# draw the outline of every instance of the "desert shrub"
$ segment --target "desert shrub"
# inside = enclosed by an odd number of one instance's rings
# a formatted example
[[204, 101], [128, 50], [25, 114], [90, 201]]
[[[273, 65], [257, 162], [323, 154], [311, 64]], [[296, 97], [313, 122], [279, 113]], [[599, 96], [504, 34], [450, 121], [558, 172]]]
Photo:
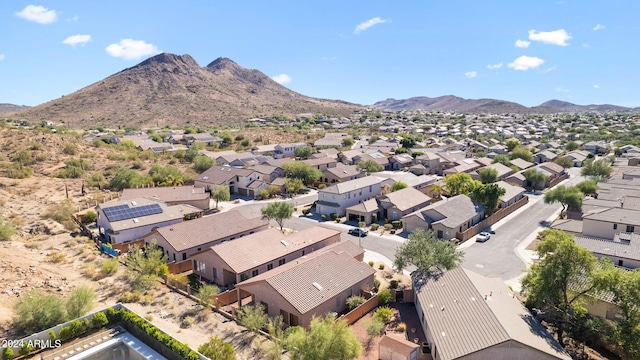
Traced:
[[114, 257], [110, 258], [102, 261], [101, 266], [100, 273], [104, 276], [109, 276], [114, 274], [118, 271], [119, 265], [118, 259]]
[[63, 147], [63, 153], [69, 155], [76, 155], [78, 151], [78, 149], [76, 145], [72, 143], [65, 143]]
[[46, 211], [42, 214], [42, 218], [51, 219], [57, 222], [62, 223], [70, 219], [75, 210], [70, 200], [68, 199], [59, 203], [51, 205], [44, 210]]
[[269, 191], [267, 189], [263, 189], [259, 191], [258, 198], [261, 199], [268, 199], [270, 196]]
[[95, 303], [95, 291], [91, 287], [87, 286], [79, 286], [72, 291], [66, 301], [66, 307], [67, 313], [70, 318], [76, 318], [84, 315], [92, 309]]
[[207, 343], [203, 344], [198, 348], [198, 352], [212, 360], [236, 360], [236, 359], [233, 347], [228, 343], [219, 338], [215, 337], [211, 337]]
[[25, 356], [29, 354], [30, 354], [33, 349], [33, 347], [27, 342], [25, 342], [21, 347], [19, 351], [19, 353], [21, 356]]
[[55, 251], [51, 251], [47, 256], [48, 263], [49, 262], [56, 264], [65, 262], [65, 256], [63, 253], [53, 250]]
[[195, 322], [195, 318], [192, 316], [185, 316], [182, 322], [181, 327], [188, 328], [192, 326]]
[[7, 241], [11, 239], [11, 238], [15, 233], [16, 232], [14, 227], [12, 223], [4, 220], [1, 216], [0, 219], [0, 241]]
[[407, 327], [406, 323], [400, 322], [402, 323], [399, 323], [396, 329], [397, 331], [404, 332], [406, 331]]
[[384, 323], [387, 324], [390, 320], [390, 319], [393, 314], [393, 309], [390, 308], [386, 306], [381, 306], [374, 312], [373, 317], [380, 320]]
[[394, 280], [396, 279], [390, 281], [390, 283], [389, 288], [392, 289], [396, 289], [398, 286], [398, 280]]
[[318, 185], [318, 189], [324, 189], [328, 186], [326, 184], [322, 183]]
[[381, 284], [379, 279], [377, 279], [374, 275], [374, 291], [377, 292], [378, 292], [380, 285]]
[[14, 305], [14, 313], [13, 328], [26, 333], [34, 333], [61, 323], [66, 319], [66, 315], [64, 301], [58, 296], [51, 294], [47, 294], [38, 289], [34, 289], [21, 296]]
[[33, 170], [29, 167], [16, 163], [12, 163], [7, 165], [5, 169], [5, 175], [9, 178], [20, 179], [31, 178]]
[[385, 268], [385, 264], [379, 264], [379, 270], [384, 270]]
[[379, 336], [383, 334], [386, 326], [384, 322], [377, 318], [374, 318], [369, 324], [366, 329], [368, 335], [372, 337]]
[[132, 292], [134, 293], [127, 291], [123, 293], [122, 293], [118, 300], [119, 302], [126, 303], [134, 303], [139, 302], [142, 296], [142, 292], [136, 291]]
[[340, 216], [336, 213], [331, 213], [330, 216], [332, 220], [337, 220], [339, 217]]
[[189, 286], [189, 279], [186, 275], [182, 274], [168, 274], [167, 276], [167, 280], [168, 284], [181, 289], [185, 289], [188, 284]]
[[390, 290], [388, 289], [383, 289], [378, 292], [378, 302], [379, 306], [385, 306], [391, 303], [392, 299], [392, 295]]
[[366, 227], [366, 222], [362, 221], [361, 221], [358, 223], [359, 227], [363, 228]]
[[106, 315], [102, 312], [98, 312], [92, 317], [91, 322], [93, 328], [100, 328], [106, 325], [107, 325], [108, 321]]
[[48, 156], [46, 153], [39, 153], [41, 154], [37, 154], [35, 158], [36, 162], [42, 162], [47, 161], [49, 157]]
[[216, 160], [203, 155], [199, 155], [194, 158], [193, 164], [194, 162], [194, 170], [199, 173], [201, 173], [216, 165]]
[[371, 230], [373, 231], [377, 231], [379, 227], [379, 225], [377, 224], [372, 224], [370, 227]]
[[400, 221], [392, 221], [392, 223], [391, 223], [394, 229], [401, 229], [402, 227], [402, 222]]
[[33, 164], [33, 156], [30, 150], [23, 150], [19, 152], [12, 158], [12, 162], [13, 162], [20, 165], [29, 165]]
[[393, 226], [392, 224], [388, 223], [384, 225], [384, 229], [388, 231], [392, 230]]
[[348, 298], [347, 297], [346, 303], [348, 307], [349, 310], [352, 310], [363, 304], [367, 300], [363, 297], [361, 296], [352, 296]]
[[374, 261], [370, 261], [368, 262], [369, 266], [373, 267], [374, 265]]
[[97, 214], [93, 211], [87, 211], [82, 218], [82, 223], [85, 224], [89, 224], [95, 222], [97, 219]]

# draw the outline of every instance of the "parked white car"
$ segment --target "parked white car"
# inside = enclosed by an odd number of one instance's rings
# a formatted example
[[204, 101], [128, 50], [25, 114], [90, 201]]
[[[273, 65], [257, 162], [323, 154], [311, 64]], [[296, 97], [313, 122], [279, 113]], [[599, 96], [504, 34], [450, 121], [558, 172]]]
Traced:
[[476, 242], [485, 242], [490, 239], [490, 233], [486, 232], [482, 232], [476, 236]]

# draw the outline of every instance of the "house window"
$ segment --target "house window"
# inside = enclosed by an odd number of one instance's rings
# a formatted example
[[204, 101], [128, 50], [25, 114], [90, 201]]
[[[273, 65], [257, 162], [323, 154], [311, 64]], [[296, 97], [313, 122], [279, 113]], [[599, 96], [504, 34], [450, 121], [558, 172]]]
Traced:
[[194, 267], [195, 271], [206, 274], [206, 268], [205, 263], [195, 260], [194, 261]]
[[257, 269], [256, 269], [252, 271], [252, 277], [254, 277], [258, 275], [259, 274], [259, 270]]
[[441, 230], [437, 230], [437, 238], [443, 238], [443, 231]]
[[299, 324], [298, 316], [291, 314], [290, 315], [290, 325], [293, 326], [298, 326]]
[[369, 190], [370, 194], [372, 191], [372, 187], [370, 184]]
[[284, 323], [286, 324], [290, 324], [289, 317], [289, 313], [281, 309], [280, 312], [280, 316], [281, 314]]
[[286, 259], [282, 258], [284, 259], [280, 259], [279, 262], [279, 266], [283, 265], [284, 263], [285, 265]]
[[626, 230], [626, 232], [631, 233], [635, 232], [634, 231], [634, 226], [631, 225], [627, 225]]
[[272, 270], [273, 268], [273, 263], [267, 265], [267, 270]]
[[340, 300], [340, 296], [337, 296], [336, 299], [336, 310], [338, 310], [342, 308], [342, 305]]
[[182, 253], [182, 260], [186, 260], [187, 259], [187, 255], [186, 252], [184, 253]]
[[617, 224], [613, 224], [613, 229], [616, 230], [617, 228]]
[[240, 280], [243, 281], [247, 280], [248, 278], [248, 277], [247, 273], [242, 273], [240, 276]]
[[623, 260], [618, 260], [618, 266], [621, 267], [623, 266]]
[[304, 256], [306, 252], [305, 250], [302, 250], [302, 256]]
[[213, 279], [216, 280], [217, 280], [218, 277], [217, 268], [213, 268]]

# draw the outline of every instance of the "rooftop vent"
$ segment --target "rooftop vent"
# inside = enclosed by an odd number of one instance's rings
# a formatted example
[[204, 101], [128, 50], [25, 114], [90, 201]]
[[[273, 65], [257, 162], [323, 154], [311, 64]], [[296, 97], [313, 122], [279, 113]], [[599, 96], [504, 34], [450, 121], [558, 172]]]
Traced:
[[134, 223], [138, 223], [140, 221], [136, 218], [134, 218], [133, 221]]
[[290, 246], [289, 245], [288, 242], [287, 242], [284, 240], [279, 241], [282, 242], [280, 243], [286, 247]]
[[131, 205], [134, 206], [138, 205], [137, 204], [135, 201], [131, 201]]
[[315, 282], [313, 282], [313, 286], [318, 290], [321, 291], [323, 288], [319, 283]]

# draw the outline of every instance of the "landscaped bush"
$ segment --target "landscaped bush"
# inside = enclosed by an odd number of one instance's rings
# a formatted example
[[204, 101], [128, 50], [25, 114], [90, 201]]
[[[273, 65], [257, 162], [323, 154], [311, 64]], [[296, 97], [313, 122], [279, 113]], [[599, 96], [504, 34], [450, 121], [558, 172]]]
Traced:
[[399, 323], [396, 329], [396, 331], [405, 332], [407, 328], [407, 325], [405, 323], [401, 322], [402, 323]]
[[385, 306], [381, 306], [374, 312], [373, 317], [380, 320], [385, 324], [389, 323], [390, 319], [393, 314], [393, 309], [390, 308]]
[[64, 326], [66, 327], [61, 328], [59, 335], [59, 339], [64, 342], [72, 338], [73, 336], [73, 334], [72, 329], [68, 326]]
[[392, 221], [392, 223], [391, 223], [394, 229], [401, 229], [402, 227], [402, 221]]
[[331, 213], [330, 216], [332, 220], [337, 220], [339, 217], [337, 213]]
[[33, 347], [26, 342], [20, 347], [19, 353], [21, 356], [25, 356], [29, 354], [33, 349]]
[[380, 285], [381, 284], [379, 279], [377, 279], [374, 275], [374, 292], [378, 292]]
[[309, 215], [311, 211], [309, 211], [311, 210], [306, 208], [302, 210], [303, 215], [305, 215], [305, 216]]
[[326, 184], [322, 183], [318, 185], [318, 189], [324, 189], [328, 186]]
[[359, 227], [363, 228], [366, 227], [366, 222], [362, 221], [361, 221], [358, 223]]
[[350, 296], [346, 301], [349, 311], [350, 311], [356, 308], [366, 302], [365, 298], [361, 296]]
[[322, 214], [321, 217], [322, 221], [327, 221], [328, 219], [326, 215], [324, 214]]
[[379, 264], [379, 270], [384, 270], [385, 266], [385, 264]]
[[374, 225], [373, 223], [370, 227], [371, 231], [377, 231], [379, 229], [379, 225], [374, 223]]
[[9, 360], [13, 359], [14, 355], [13, 349], [9, 347], [5, 347], [2, 352], [2, 360]]
[[384, 229], [388, 231], [392, 229], [393, 227], [393, 225], [389, 223], [388, 223], [384, 225]]
[[374, 265], [374, 261], [369, 261], [368, 263], [372, 268]]
[[398, 280], [394, 280], [396, 279], [390, 281], [390, 289], [396, 289], [398, 286]]
[[378, 302], [379, 306], [385, 306], [392, 302], [392, 295], [390, 290], [388, 289], [383, 289], [378, 292]]
[[95, 222], [97, 219], [97, 214], [93, 211], [87, 211], [82, 218], [82, 223], [85, 224], [89, 224]]
[[108, 324], [108, 320], [106, 315], [102, 312], [98, 312], [92, 317], [91, 322], [93, 327], [96, 328], [100, 328]]

